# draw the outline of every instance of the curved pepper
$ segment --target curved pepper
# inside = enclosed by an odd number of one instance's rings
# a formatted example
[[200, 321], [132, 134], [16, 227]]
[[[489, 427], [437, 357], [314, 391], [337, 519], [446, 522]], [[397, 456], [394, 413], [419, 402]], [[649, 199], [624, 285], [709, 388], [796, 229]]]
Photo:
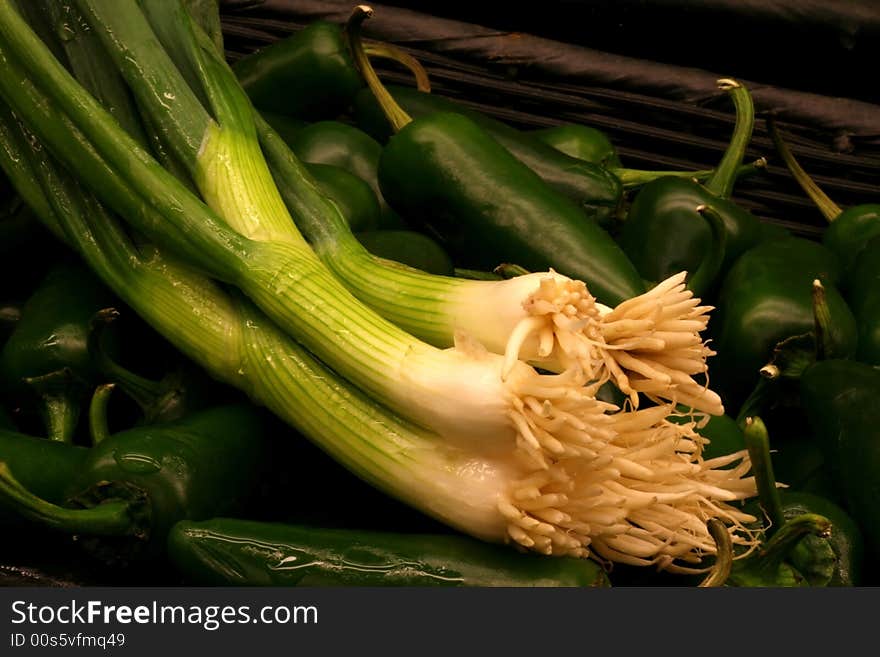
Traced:
[[[164, 552], [166, 536], [175, 522], [184, 519], [202, 519], [240, 509], [256, 488], [261, 478], [267, 444], [263, 418], [254, 406], [238, 404], [193, 414], [176, 422], [137, 428], [116, 433], [89, 449], [61, 445], [72, 456], [62, 455], [63, 461], [79, 459], [76, 469], [66, 481], [63, 506], [51, 499], [58, 491], [46, 491], [42, 484], [37, 485], [13, 448], [0, 456], [0, 502], [6, 509], [41, 526], [77, 536], [78, 543], [108, 564], [158, 556]], [[53, 476], [60, 484], [62, 478]]]
[[[257, 108], [309, 121], [334, 118], [347, 109], [357, 91], [362, 87], [362, 81], [353, 63], [346, 45], [342, 26], [324, 21], [313, 21], [303, 29], [233, 63], [232, 68], [242, 86]], [[389, 44], [372, 44], [367, 51], [372, 56], [393, 59], [407, 67], [415, 76], [419, 88], [430, 89], [426, 74], [417, 61]]]
[[841, 494], [847, 511], [855, 520], [864, 534], [871, 560], [880, 559], [880, 406], [877, 402], [880, 397], [880, 370], [860, 362], [834, 359], [815, 362], [799, 379], [802, 405], [825, 457], [834, 484]]
[[615, 148], [608, 136], [603, 132], [595, 128], [578, 124], [566, 124], [548, 128], [533, 130], [530, 134], [559, 151], [574, 158], [601, 165], [606, 168], [622, 168], [622, 164]]
[[242, 86], [257, 108], [307, 120], [334, 117], [343, 111], [362, 84], [348, 52], [340, 25], [315, 20], [302, 30], [233, 63], [232, 67]]
[[368, 15], [361, 6], [355, 10], [347, 29], [360, 70], [399, 132], [385, 146], [379, 164], [379, 182], [385, 198], [407, 221], [416, 221], [447, 250], [458, 267], [487, 271], [504, 262], [514, 262], [532, 271], [551, 269], [585, 282], [594, 296], [611, 307], [645, 291], [642, 281], [622, 251], [597, 223], [585, 219], [577, 205], [545, 184], [537, 174], [511, 154], [472, 120], [461, 114], [437, 113], [413, 120], [394, 102], [357, 46], [358, 25]]
[[833, 202], [807, 174], [797, 161], [772, 121], [767, 122], [777, 150], [795, 179], [817, 206], [829, 223], [822, 236], [823, 244], [837, 255], [845, 272], [844, 294], [852, 309], [859, 327], [859, 343], [857, 358], [873, 365], [880, 365], [880, 272], [880, 204], [863, 204], [844, 209]]
[[795, 158], [789, 147], [782, 138], [773, 120], [768, 118], [767, 125], [777, 150], [794, 178], [815, 204], [829, 223], [822, 236], [823, 243], [839, 257], [845, 271], [849, 269], [869, 240], [880, 234], [880, 204], [863, 204], [844, 209], [834, 203], [808, 175]]
[[335, 121], [320, 121], [300, 130], [288, 144], [300, 160], [306, 163], [334, 165], [346, 170], [367, 183], [373, 191], [380, 205], [381, 219], [375, 228], [402, 228], [404, 224], [401, 218], [390, 208], [382, 195], [378, 180], [378, 165], [383, 147], [369, 135], [353, 126]]
[[742, 253], [759, 241], [761, 234], [759, 221], [750, 213], [729, 200], [739, 167], [752, 134], [754, 111], [750, 94], [743, 86], [733, 80], [720, 80], [718, 86], [728, 91], [736, 106], [737, 118], [733, 136], [717, 169], [704, 185], [686, 179], [666, 177], [649, 182], [638, 191], [617, 239], [645, 280], [655, 283], [681, 271], [694, 272], [699, 266], [711, 240], [710, 228], [696, 209], [703, 205], [711, 205], [723, 220], [726, 236], [726, 251], [720, 272], [721, 276]]
[[768, 363], [777, 344], [786, 339], [811, 333], [814, 329], [813, 296], [812, 280], [819, 279], [824, 284], [828, 311], [830, 315], [829, 334], [826, 338], [829, 351], [846, 357], [855, 353], [857, 341], [857, 327], [851, 311], [835, 286], [841, 280], [840, 267], [834, 254], [820, 244], [804, 238], [784, 238], [760, 244], [743, 254], [726, 276], [719, 294], [716, 313], [709, 326], [717, 354], [709, 366], [713, 387], [717, 386], [727, 408], [738, 408], [759, 380], [761, 368]]
[[859, 334], [858, 350], [855, 357], [859, 360], [875, 366], [880, 365], [880, 233], [867, 242], [854, 260], [846, 278], [845, 294], [858, 324]]
[[[712, 171], [648, 171], [620, 168], [607, 169], [599, 164], [573, 157], [544, 142], [532, 133], [520, 130], [467, 107], [451, 99], [405, 87], [390, 85], [387, 88], [393, 99], [410, 116], [417, 119], [426, 118], [435, 113], [452, 113], [464, 115], [476, 124], [559, 193], [572, 199], [587, 215], [604, 224], [620, 217], [624, 189], [636, 187], [662, 176], [704, 177], [710, 175]], [[369, 89], [363, 89], [354, 98], [354, 118], [359, 127], [382, 143], [386, 142], [395, 131]]]
[[114, 296], [85, 268], [76, 264], [63, 262], [52, 269], [22, 308], [21, 317], [0, 353], [0, 385], [9, 393], [27, 401], [35, 392], [40, 401], [36, 407], [44, 422], [49, 439], [71, 442], [77, 424], [81, 405], [89, 391], [90, 382], [95, 382], [98, 374], [89, 357], [88, 342], [91, 318], [98, 310], [115, 302]]
[[357, 240], [373, 255], [397, 262], [432, 274], [446, 276], [453, 276], [455, 272], [452, 260], [439, 244], [426, 235], [414, 231], [392, 230], [375, 230], [356, 233]]
[[548, 559], [481, 542], [457, 535], [406, 534], [330, 529], [219, 518], [202, 522], [180, 522], [173, 528], [168, 541], [169, 556], [180, 571], [200, 584], [235, 586], [396, 586], [545, 587], [596, 587], [609, 586], [605, 572], [594, 561], [565, 557]]
[[365, 181], [341, 167], [329, 164], [313, 164], [306, 164], [307, 169], [317, 183], [324, 195], [334, 201], [347, 221], [352, 231], [362, 231], [376, 229], [380, 224], [380, 207], [373, 191]]

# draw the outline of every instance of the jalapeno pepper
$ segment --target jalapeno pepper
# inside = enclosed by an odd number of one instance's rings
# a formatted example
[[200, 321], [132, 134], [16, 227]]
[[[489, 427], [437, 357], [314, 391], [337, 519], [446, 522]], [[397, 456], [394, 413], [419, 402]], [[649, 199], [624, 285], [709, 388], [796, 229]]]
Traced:
[[321, 21], [314, 21], [301, 30], [233, 63], [232, 67], [243, 87], [257, 108], [308, 120], [334, 117], [343, 111], [362, 84], [350, 57], [339, 25]]
[[577, 124], [565, 124], [557, 126], [532, 131], [530, 134], [559, 151], [577, 159], [598, 164], [607, 168], [622, 168], [622, 164], [615, 148], [608, 136], [598, 129]]
[[829, 223], [822, 236], [823, 243], [838, 256], [845, 270], [849, 269], [869, 240], [880, 233], [880, 204], [863, 204], [844, 209], [837, 205], [808, 175], [798, 162], [778, 131], [774, 121], [770, 117], [767, 124], [777, 150], [794, 178], [815, 204]]
[[[79, 544], [107, 563], [120, 563], [164, 554], [166, 536], [175, 522], [184, 519], [202, 519], [241, 509], [262, 478], [267, 443], [263, 416], [253, 406], [237, 404], [193, 414], [176, 422], [131, 429], [114, 434], [88, 449], [65, 445], [58, 459], [62, 465], [23, 457], [14, 444], [6, 444], [0, 467], [0, 506], [40, 526], [76, 536]], [[34, 482], [37, 475], [32, 471], [39, 462], [43, 468], [64, 468], [63, 477], [51, 472], [52, 488]], [[58, 490], [64, 485], [63, 506], [58, 502]], [[33, 443], [27, 443], [28, 454], [34, 450]]]
[[834, 484], [842, 496], [846, 510], [855, 520], [864, 534], [869, 556], [873, 562], [880, 558], [880, 406], [877, 402], [880, 397], [880, 370], [861, 362], [835, 359], [830, 359], [817, 362], [808, 368], [800, 378], [800, 389], [803, 408], [812, 427], [814, 435], [823, 451]]
[[854, 354], [857, 344], [857, 327], [851, 311], [835, 286], [841, 279], [840, 267], [834, 254], [820, 244], [804, 238], [784, 238], [759, 244], [742, 255], [725, 278], [718, 298], [717, 309], [709, 327], [717, 354], [710, 364], [711, 381], [724, 399], [725, 407], [732, 409], [739, 407], [759, 380], [759, 371], [770, 359], [777, 344], [788, 338], [809, 333], [814, 329], [812, 281], [818, 278], [824, 286], [831, 326], [826, 341], [830, 351], [844, 357]]
[[859, 327], [859, 344], [857, 358], [874, 365], [880, 365], [880, 291], [877, 284], [880, 279], [880, 204], [863, 204], [844, 209], [834, 203], [807, 174], [798, 162], [771, 120], [768, 124], [777, 150], [795, 179], [817, 206], [829, 223], [822, 236], [823, 243], [838, 256], [845, 273], [844, 294], [852, 309]]
[[199, 584], [246, 586], [431, 586], [512, 587], [597, 587], [610, 585], [600, 565], [587, 559], [563, 558], [548, 559], [454, 535], [406, 534], [330, 529], [219, 518], [202, 522], [180, 522], [173, 528], [168, 541], [169, 556], [181, 572]]
[[361, 179], [343, 168], [329, 164], [307, 164], [306, 167], [324, 194], [334, 201], [347, 221], [352, 231], [364, 231], [376, 229], [381, 222], [380, 217], [381, 210], [375, 195], [369, 185]]
[[386, 200], [408, 221], [420, 221], [430, 235], [437, 238], [459, 267], [488, 270], [503, 262], [513, 262], [536, 272], [552, 267], [563, 274], [583, 280], [597, 299], [611, 306], [644, 292], [642, 281], [619, 247], [596, 222], [586, 221], [581, 211], [567, 198], [551, 189], [532, 171], [471, 120], [460, 114], [435, 113], [413, 121], [394, 103], [379, 81], [359, 47], [359, 22], [367, 15], [356, 11], [347, 29], [356, 59], [371, 88], [383, 97], [383, 107], [402, 120], [396, 123], [400, 130], [384, 148], [379, 167], [379, 181]]
[[[362, 82], [349, 54], [342, 29], [339, 25], [322, 21], [313, 21], [303, 29], [286, 38], [277, 41], [233, 63], [232, 67], [243, 87], [257, 108], [309, 121], [334, 118], [347, 109]], [[369, 48], [369, 55], [395, 60], [407, 67], [415, 76], [419, 88], [430, 89], [427, 77], [418, 62], [389, 44], [372, 44]]]
[[681, 271], [694, 272], [702, 261], [702, 255], [710, 245], [711, 229], [696, 209], [707, 204], [715, 209], [723, 221], [726, 235], [726, 250], [719, 274], [723, 274], [744, 251], [757, 243], [760, 237], [760, 222], [747, 211], [729, 200], [739, 167], [752, 133], [754, 112], [751, 96], [745, 87], [732, 80], [720, 80], [719, 85], [731, 95], [737, 110], [736, 126], [729, 145], [717, 169], [704, 185], [691, 180], [670, 177], [657, 179], [643, 186], [637, 193], [617, 239], [644, 279], [655, 283]]
[[26, 409], [30, 407], [29, 400], [37, 400], [35, 406], [44, 421], [49, 439], [71, 442], [76, 428], [81, 404], [89, 393], [89, 382], [95, 383], [98, 375], [90, 360], [87, 346], [91, 318], [100, 309], [115, 302], [113, 296], [88, 270], [77, 264], [66, 262], [54, 266], [22, 308], [21, 317], [0, 353], [0, 383], [8, 394], [16, 396]]
[[426, 235], [413, 231], [375, 230], [356, 233], [357, 240], [372, 254], [393, 261], [436, 275], [454, 276], [454, 267], [451, 259], [439, 244]]
[[853, 262], [847, 276], [845, 294], [858, 324], [859, 336], [857, 359], [875, 366], [880, 365], [880, 233], [868, 241]]
[[288, 144], [300, 160], [307, 163], [334, 165], [346, 170], [367, 183], [373, 191], [379, 203], [381, 221], [373, 227], [381, 229], [392, 228], [402, 228], [404, 224], [400, 217], [390, 208], [382, 195], [378, 180], [378, 165], [383, 147], [374, 139], [364, 132], [353, 126], [335, 121], [319, 121], [301, 130]]

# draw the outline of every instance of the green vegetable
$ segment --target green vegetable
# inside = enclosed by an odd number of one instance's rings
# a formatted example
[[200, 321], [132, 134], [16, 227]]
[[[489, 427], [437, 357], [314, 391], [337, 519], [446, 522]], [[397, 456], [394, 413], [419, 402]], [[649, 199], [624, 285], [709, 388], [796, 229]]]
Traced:
[[776, 346], [784, 340], [812, 333], [815, 324], [813, 310], [812, 281], [819, 279], [824, 286], [829, 317], [828, 349], [842, 356], [852, 355], [856, 350], [857, 328], [852, 313], [836, 287], [840, 280], [840, 271], [836, 256], [820, 244], [804, 238], [788, 238], [763, 243], [747, 251], [727, 274], [722, 285], [711, 330], [717, 355], [712, 362], [711, 380], [720, 392], [727, 406], [738, 409], [759, 380], [761, 368], [770, 361]]
[[409, 266], [434, 275], [452, 276], [454, 272], [453, 262], [442, 248], [430, 237], [414, 231], [375, 230], [373, 231], [362, 231], [356, 234], [358, 241], [373, 255]]
[[880, 279], [880, 204], [863, 204], [844, 209], [835, 204], [803, 170], [771, 120], [769, 125], [776, 147], [795, 179], [811, 198], [829, 222], [822, 236], [823, 244], [837, 255], [845, 273], [845, 284], [844, 295], [853, 311], [859, 330], [859, 342], [857, 358], [873, 365], [880, 365], [880, 289], [877, 284]]
[[366, 133], [353, 126], [335, 121], [320, 121], [304, 128], [292, 139], [287, 139], [280, 133], [298, 158], [304, 163], [329, 164], [343, 168], [366, 182], [373, 191], [379, 203], [381, 212], [381, 220], [376, 228], [402, 228], [405, 222], [390, 208], [382, 195], [378, 180], [378, 165], [382, 150], [382, 146]]
[[[8, 512], [15, 513], [37, 525], [78, 536], [79, 544], [110, 563], [164, 555], [166, 536], [175, 522], [185, 519], [203, 519], [219, 514], [243, 510], [245, 502], [255, 489], [265, 466], [266, 437], [260, 414], [252, 406], [239, 404], [197, 413], [177, 422], [120, 431], [87, 450], [69, 446], [70, 455], [58, 455], [55, 464], [40, 454], [42, 468], [61, 468], [65, 476], [74, 474], [67, 480], [63, 505], [53, 501], [62, 477], [56, 472], [47, 475], [54, 487], [45, 498], [25, 484], [34, 478], [27, 463], [12, 445], [0, 464], [0, 502]], [[69, 465], [75, 460], [78, 466], [73, 474]]]
[[760, 224], [756, 218], [730, 200], [736, 174], [752, 134], [754, 111], [751, 96], [747, 89], [734, 80], [719, 80], [719, 87], [727, 91], [735, 103], [737, 118], [734, 133], [721, 161], [705, 185], [689, 180], [667, 177], [657, 179], [645, 185], [637, 193], [618, 237], [618, 241], [643, 278], [650, 282], [660, 281], [677, 272], [686, 271], [692, 274], [698, 270], [712, 242], [712, 229], [697, 210], [702, 206], [710, 206], [722, 217], [725, 233], [725, 251], [719, 272], [722, 276], [741, 254], [756, 244], [760, 237]]
[[328, 164], [308, 164], [306, 168], [324, 196], [331, 200], [337, 205], [339, 214], [345, 219], [352, 231], [375, 230], [381, 223], [379, 204], [373, 191], [366, 182], [341, 167]]
[[877, 396], [880, 392], [880, 371], [864, 363], [835, 359], [830, 359], [817, 362], [806, 370], [799, 381], [803, 407], [818, 442], [822, 450], [834, 484], [842, 496], [845, 509], [858, 524], [865, 536], [868, 558], [874, 560], [880, 558], [880, 459], [880, 440]]
[[91, 318], [99, 310], [115, 302], [114, 297], [87, 268], [69, 262], [56, 264], [22, 308], [20, 319], [0, 352], [0, 384], [7, 394], [17, 397], [28, 408], [33, 407], [43, 420], [47, 436], [52, 440], [71, 442], [75, 433], [82, 404], [90, 393], [90, 387], [98, 382], [99, 374], [89, 357], [88, 342]]
[[169, 537], [169, 557], [181, 572], [198, 584], [229, 586], [432, 586], [509, 587], [609, 587], [606, 573], [592, 560], [570, 558], [542, 559], [535, 555], [522, 554], [455, 535], [399, 534], [274, 524], [221, 518], [202, 522], [181, 522], [174, 527]]
[[[17, 139], [18, 162], [30, 167], [22, 173], [5, 160], [4, 168], [46, 224], [60, 230], [112, 289], [170, 341], [216, 377], [244, 389], [356, 473], [391, 494], [476, 537], [497, 542], [509, 540], [539, 552], [583, 557], [592, 552], [611, 560], [673, 569], [713, 546], [704, 519], [721, 512], [742, 545], [750, 541], [736, 530], [752, 518], [713, 496], [718, 492], [729, 501], [752, 495], [752, 483], [742, 478], [748, 463], [735, 470], [713, 470], [693, 461], [695, 435], [664, 420], [668, 410], [661, 406], [631, 413], [595, 414], [599, 424], [611, 424], [605, 433], [587, 412], [576, 417], [594, 432], [574, 453], [545, 467], [535, 467], [519, 456], [516, 433], [507, 398], [487, 398], [464, 388], [469, 385], [499, 395], [501, 359], [475, 350], [433, 351], [369, 314], [323, 269], [316, 257], [289, 234], [279, 240], [248, 240], [224, 223], [114, 125], [107, 113], [66, 75], [8, 4], [0, 6], [0, 90], [44, 143]], [[153, 247], [132, 244], [104, 208], [59, 169], [53, 157], [75, 164], [76, 178], [144, 232], [179, 250], [189, 261], [179, 265]], [[445, 434], [415, 427], [376, 403], [390, 396], [407, 411], [427, 420], [448, 420]], [[193, 264], [233, 284], [268, 311], [277, 324], [195, 272]], [[112, 5], [125, 18], [113, 30], [139, 29], [130, 4]], [[48, 95], [21, 94], [22, 76], [40, 80]], [[176, 144], [182, 161], [196, 162], [184, 139]], [[297, 337], [334, 370], [321, 365], [292, 338]], [[341, 378], [342, 372], [358, 380], [373, 399]], [[512, 378], [530, 380], [534, 373], [522, 364]], [[238, 206], [226, 203], [227, 221], [234, 221]], [[677, 492], [667, 496], [662, 479], [669, 477]], [[648, 521], [658, 528], [648, 534], [640, 527]], [[534, 379], [535, 383], [554, 383], [560, 379]], [[602, 408], [584, 400], [588, 411]]]
[[621, 168], [622, 164], [614, 146], [608, 136], [603, 132], [595, 128], [577, 124], [566, 124], [532, 131], [530, 134], [559, 151], [577, 159], [598, 164], [606, 168]]
[[[303, 29], [286, 38], [281, 39], [234, 63], [233, 68], [242, 86], [257, 108], [306, 120], [332, 119], [346, 110], [362, 83], [345, 44], [342, 28], [338, 25], [322, 21], [313, 21]], [[429, 88], [425, 74], [416, 61], [388, 44], [373, 44], [370, 49], [370, 55], [394, 59], [410, 69], [416, 77], [421, 88]]]

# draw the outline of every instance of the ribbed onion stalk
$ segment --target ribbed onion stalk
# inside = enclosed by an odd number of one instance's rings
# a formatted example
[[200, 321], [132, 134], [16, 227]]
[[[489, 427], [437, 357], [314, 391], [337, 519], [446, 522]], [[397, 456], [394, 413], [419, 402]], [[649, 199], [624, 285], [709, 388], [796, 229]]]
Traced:
[[518, 360], [511, 365], [462, 335], [454, 348], [443, 350], [425, 344], [373, 312], [342, 286], [306, 244], [290, 240], [257, 241], [246, 238], [227, 225], [125, 133], [99, 103], [76, 83], [8, 4], [0, 2], [0, 83], [4, 97], [32, 126], [35, 132], [107, 205], [159, 244], [175, 250], [192, 264], [222, 280], [235, 284], [285, 331], [341, 375], [411, 421], [452, 439], [478, 443], [485, 451], [507, 450], [514, 444], [519, 454], [530, 462], [546, 468], [552, 459], [583, 454], [596, 434], [603, 431], [613, 406], [595, 399], [595, 386], [586, 386], [587, 377], [578, 367], [557, 375], [543, 375]]
[[[416, 336], [438, 347], [452, 346], [457, 333], [465, 333], [492, 352], [506, 354], [505, 373], [519, 358], [556, 372], [579, 365], [589, 380], [602, 382], [611, 378], [637, 408], [639, 391], [657, 399], [671, 400], [711, 414], [723, 414], [720, 397], [691, 376], [707, 372], [706, 360], [712, 353], [699, 336], [707, 324], [710, 307], [702, 305], [684, 285], [685, 272], [672, 277], [647, 293], [611, 309], [597, 303], [583, 282], [552, 272], [535, 273], [502, 281], [482, 281], [430, 275], [372, 256], [354, 236], [335, 205], [318, 192], [304, 168], [266, 122], [258, 119], [256, 126], [274, 178], [296, 222], [322, 260], [355, 295], [386, 318]], [[360, 23], [370, 12], [369, 8], [357, 7], [347, 28], [351, 49], [366, 81], [390, 116], [406, 123], [410, 119], [383, 88], [364, 53], [360, 39]]]
[[[752, 547], [755, 539], [742, 525], [755, 520], [728, 503], [754, 494], [754, 480], [744, 476], [750, 466], [744, 452], [711, 461], [700, 459], [702, 440], [690, 422], [679, 426], [666, 420], [671, 409], [663, 407], [613, 415], [606, 435], [591, 440], [589, 454], [557, 460], [549, 469], [530, 466], [509, 449], [487, 453], [477, 441], [445, 439], [399, 418], [360, 392], [316, 360], [247, 301], [231, 297], [210, 280], [164, 255], [158, 248], [132, 246], [111, 215], [64, 172], [32, 135], [15, 134], [13, 116], [0, 110], [0, 162], [21, 194], [48, 226], [63, 235], [116, 294], [177, 347], [218, 379], [237, 386], [306, 435], [342, 464], [367, 481], [452, 526], [483, 540], [514, 543], [545, 554], [595, 556], [612, 561], [686, 571], [716, 549], [705, 523], [715, 517], [726, 524], [734, 544]], [[735, 468], [720, 469], [739, 460]]]

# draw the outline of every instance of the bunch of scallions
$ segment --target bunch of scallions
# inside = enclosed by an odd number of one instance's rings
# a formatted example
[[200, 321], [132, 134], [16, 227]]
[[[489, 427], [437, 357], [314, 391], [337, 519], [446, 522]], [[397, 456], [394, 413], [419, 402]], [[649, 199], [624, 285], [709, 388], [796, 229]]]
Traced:
[[[756, 494], [746, 451], [704, 461], [699, 427], [710, 415], [724, 412], [718, 397], [696, 379], [712, 353], [700, 336], [710, 313], [685, 287], [683, 273], [612, 309], [598, 305], [584, 284], [550, 271], [497, 282], [432, 276], [375, 258], [360, 248], [339, 212], [279, 137], [258, 117], [224, 59], [217, 22], [197, 22], [183, 0], [0, 0], [0, 164], [18, 191], [50, 230], [76, 250], [109, 287], [167, 339], [214, 377], [242, 389], [369, 483], [470, 535], [551, 555], [573, 555], [681, 571], [701, 570], [703, 557], [716, 551], [707, 523], [719, 519], [744, 555], [757, 543], [747, 525], [755, 520], [732, 503]], [[358, 7], [347, 29], [362, 70], [369, 79], [369, 64], [359, 49], [358, 28], [367, 11]], [[629, 398], [622, 408], [596, 398], [598, 389], [610, 380]]]

